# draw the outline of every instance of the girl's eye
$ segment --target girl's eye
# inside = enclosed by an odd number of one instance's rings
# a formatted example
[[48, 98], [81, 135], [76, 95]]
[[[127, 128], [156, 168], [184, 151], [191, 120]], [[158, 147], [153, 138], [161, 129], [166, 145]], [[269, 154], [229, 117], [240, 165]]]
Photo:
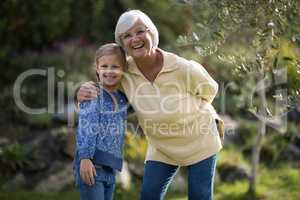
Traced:
[[113, 64], [112, 69], [120, 69], [122, 67], [115, 65], [114, 66]]
[[102, 65], [101, 68], [108, 68], [108, 66], [106, 65]]

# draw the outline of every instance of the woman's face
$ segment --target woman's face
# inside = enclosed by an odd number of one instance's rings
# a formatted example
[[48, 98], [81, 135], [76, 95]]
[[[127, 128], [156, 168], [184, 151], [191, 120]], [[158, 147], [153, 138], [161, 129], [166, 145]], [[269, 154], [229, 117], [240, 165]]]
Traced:
[[139, 19], [132, 27], [120, 36], [121, 37], [121, 41], [124, 49], [128, 55], [133, 57], [134, 58], [142, 58], [145, 56], [149, 55], [151, 51], [153, 46], [153, 41], [149, 30]]

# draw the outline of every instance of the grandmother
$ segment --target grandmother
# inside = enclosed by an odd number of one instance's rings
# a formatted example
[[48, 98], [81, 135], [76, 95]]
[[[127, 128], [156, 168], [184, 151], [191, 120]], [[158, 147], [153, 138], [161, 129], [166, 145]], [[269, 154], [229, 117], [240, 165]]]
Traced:
[[[187, 167], [188, 177], [188, 200], [212, 200], [213, 186], [217, 155], [222, 147], [219, 126], [223, 124], [211, 104], [217, 93], [218, 85], [201, 65], [195, 61], [187, 60], [174, 54], [158, 48], [159, 36], [157, 29], [150, 18], [144, 13], [138, 10], [130, 10], [122, 14], [117, 23], [115, 31], [115, 41], [125, 50], [127, 57], [128, 69], [121, 83], [121, 87], [135, 111], [140, 125], [147, 138], [148, 146], [145, 162], [144, 173], [140, 200], [158, 200], [163, 199], [169, 184], [180, 167]], [[82, 85], [78, 92], [77, 97], [79, 101], [94, 99], [97, 89], [89, 82]]]

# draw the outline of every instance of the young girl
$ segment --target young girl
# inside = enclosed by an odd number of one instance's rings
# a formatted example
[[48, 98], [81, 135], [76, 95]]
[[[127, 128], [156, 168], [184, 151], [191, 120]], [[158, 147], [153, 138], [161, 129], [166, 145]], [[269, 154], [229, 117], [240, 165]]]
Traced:
[[76, 185], [79, 190], [81, 200], [112, 200], [115, 183], [115, 174], [116, 170], [121, 171], [122, 167], [122, 153], [124, 137], [126, 128], [127, 108], [127, 101], [125, 95], [118, 90], [119, 83], [126, 66], [126, 58], [124, 53], [120, 46], [114, 43], [110, 43], [102, 46], [97, 50], [95, 58], [96, 69], [96, 73], [98, 81], [98, 94], [97, 98], [89, 101], [84, 101], [80, 103], [79, 119], [78, 130], [76, 139], [77, 145], [74, 163], [74, 168]]

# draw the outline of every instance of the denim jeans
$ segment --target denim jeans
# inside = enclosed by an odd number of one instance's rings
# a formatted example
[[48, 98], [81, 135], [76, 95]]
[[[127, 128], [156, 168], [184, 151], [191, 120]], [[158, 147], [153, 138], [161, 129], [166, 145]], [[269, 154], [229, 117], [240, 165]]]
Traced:
[[80, 195], [80, 200], [112, 200], [113, 198], [113, 194], [115, 186], [115, 180], [111, 178], [114, 174], [110, 175], [108, 172], [104, 172], [103, 168], [96, 168], [96, 170], [97, 176], [93, 177], [95, 178], [95, 184], [91, 186], [85, 184], [79, 174], [79, 169], [74, 168], [76, 169], [74, 176], [75, 174], [75, 182], [76, 186], [79, 191]]
[[[156, 161], [146, 161], [145, 167], [140, 200], [161, 200], [163, 199], [168, 187], [179, 168], [178, 166], [170, 165], [162, 162]], [[210, 157], [195, 164], [187, 166], [188, 172], [188, 200], [212, 200], [213, 194], [214, 175], [215, 171], [216, 163], [216, 154]]]
[[114, 186], [116, 185], [113, 183], [108, 183], [105, 181], [98, 181], [96, 180], [94, 185], [92, 186], [87, 185], [84, 183], [83, 182], [79, 184], [80, 200], [112, 200], [113, 198]]

